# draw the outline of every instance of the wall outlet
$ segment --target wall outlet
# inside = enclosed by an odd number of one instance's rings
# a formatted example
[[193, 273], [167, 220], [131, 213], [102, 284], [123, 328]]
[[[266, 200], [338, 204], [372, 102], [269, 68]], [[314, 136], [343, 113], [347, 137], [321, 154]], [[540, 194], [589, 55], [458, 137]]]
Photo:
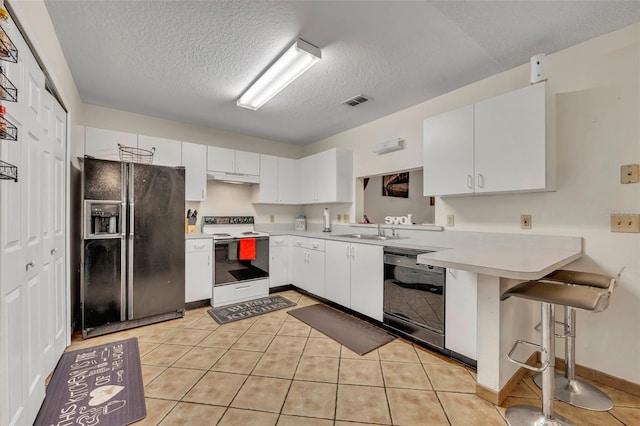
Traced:
[[274, 223], [275, 221], [275, 217], [274, 215], [270, 215], [270, 223]]
[[337, 214], [337, 221], [340, 222], [342, 218], [342, 215], [341, 214]]
[[610, 228], [612, 232], [640, 233], [640, 214], [611, 214], [610, 219]]
[[624, 184], [632, 183], [636, 183], [640, 182], [640, 164], [631, 164], [629, 165], [625, 165], [621, 166], [621, 183]]
[[349, 214], [344, 214], [343, 219], [344, 219], [344, 223], [349, 223]]
[[520, 215], [520, 223], [521, 229], [530, 229], [532, 228], [531, 215]]
[[449, 215], [447, 215], [447, 226], [452, 227], [456, 226], [455, 225], [455, 215], [451, 214]]

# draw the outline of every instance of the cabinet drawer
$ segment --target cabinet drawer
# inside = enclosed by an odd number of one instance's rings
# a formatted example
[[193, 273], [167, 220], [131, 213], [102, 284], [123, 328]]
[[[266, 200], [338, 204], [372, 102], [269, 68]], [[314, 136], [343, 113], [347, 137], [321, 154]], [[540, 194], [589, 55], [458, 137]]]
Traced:
[[312, 250], [325, 251], [325, 240], [321, 239], [316, 239], [304, 237], [293, 237], [292, 246], [296, 247], [300, 247]]
[[213, 300], [214, 306], [222, 306], [227, 304], [249, 300], [268, 296], [269, 290], [269, 281], [265, 279], [263, 280], [259, 280], [226, 285], [224, 286], [213, 286]]
[[213, 247], [213, 243], [212, 239], [189, 239], [185, 241], [185, 252], [195, 252], [212, 251]]
[[287, 246], [289, 241], [289, 237], [290, 236], [287, 235], [283, 236], [271, 236], [269, 240], [269, 245], [272, 247]]

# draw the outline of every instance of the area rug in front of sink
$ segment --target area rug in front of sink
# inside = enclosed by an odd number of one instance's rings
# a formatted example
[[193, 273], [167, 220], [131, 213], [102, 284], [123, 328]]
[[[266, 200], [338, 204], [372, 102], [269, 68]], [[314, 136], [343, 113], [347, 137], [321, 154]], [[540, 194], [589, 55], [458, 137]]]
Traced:
[[264, 314], [296, 305], [297, 304], [281, 296], [270, 296], [244, 302], [218, 307], [208, 310], [209, 315], [219, 324], [223, 324], [244, 319], [255, 316]]
[[146, 416], [145, 400], [137, 337], [64, 353], [60, 359], [49, 384], [46, 389], [46, 396], [33, 425], [69, 425], [73, 424], [90, 425], [127, 425], [142, 419]]
[[348, 348], [361, 356], [396, 339], [396, 337], [388, 333], [384, 330], [356, 317], [347, 314], [343, 312], [322, 304], [316, 304], [292, 310], [287, 313], [296, 318]]

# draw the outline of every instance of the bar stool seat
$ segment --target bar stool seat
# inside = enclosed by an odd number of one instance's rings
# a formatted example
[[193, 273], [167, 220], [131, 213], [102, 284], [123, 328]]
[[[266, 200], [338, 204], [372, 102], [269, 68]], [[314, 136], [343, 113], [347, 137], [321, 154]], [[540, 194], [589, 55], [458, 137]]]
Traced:
[[[580, 291], [582, 300], [580, 306], [565, 305], [565, 335], [557, 336], [565, 338], [565, 374], [555, 374], [554, 385], [555, 398], [577, 407], [594, 411], [609, 411], [613, 406], [613, 402], [608, 395], [596, 387], [575, 377], [575, 351], [576, 309], [582, 309], [595, 312], [600, 312], [608, 306], [611, 293], [618, 283], [621, 272], [614, 278], [604, 275], [577, 271], [563, 270], [558, 270], [540, 279], [541, 284], [554, 285], [548, 283], [565, 284], [571, 287], [573, 291], [580, 288], [585, 290]], [[532, 377], [537, 386], [542, 388], [542, 375], [538, 373]], [[604, 293], [599, 300], [595, 299], [597, 291]]]
[[[562, 305], [584, 310], [595, 311], [603, 310], [608, 306], [610, 293], [604, 289], [593, 287], [568, 285], [555, 282], [529, 281], [515, 285], [501, 294], [500, 300], [505, 300], [511, 297], [518, 297], [542, 303], [542, 344], [538, 345], [520, 340], [515, 343], [508, 356], [511, 361], [525, 368], [542, 373], [542, 410], [537, 407], [526, 405], [515, 405], [508, 408], [506, 414], [507, 422], [511, 425], [533, 425], [540, 426], [563, 425], [575, 425], [571, 421], [561, 416], [555, 415], [553, 409], [555, 388], [554, 383], [555, 352], [554, 319], [554, 305]], [[540, 348], [542, 367], [532, 367], [511, 357], [519, 343]]]

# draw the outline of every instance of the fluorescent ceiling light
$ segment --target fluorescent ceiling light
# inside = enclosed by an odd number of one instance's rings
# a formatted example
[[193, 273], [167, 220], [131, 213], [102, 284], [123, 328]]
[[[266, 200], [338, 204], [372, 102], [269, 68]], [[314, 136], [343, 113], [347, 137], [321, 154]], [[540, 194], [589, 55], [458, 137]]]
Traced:
[[295, 43], [254, 82], [237, 101], [237, 105], [252, 110], [256, 110], [305, 72], [321, 58], [321, 51], [316, 47], [302, 40], [298, 39]]

